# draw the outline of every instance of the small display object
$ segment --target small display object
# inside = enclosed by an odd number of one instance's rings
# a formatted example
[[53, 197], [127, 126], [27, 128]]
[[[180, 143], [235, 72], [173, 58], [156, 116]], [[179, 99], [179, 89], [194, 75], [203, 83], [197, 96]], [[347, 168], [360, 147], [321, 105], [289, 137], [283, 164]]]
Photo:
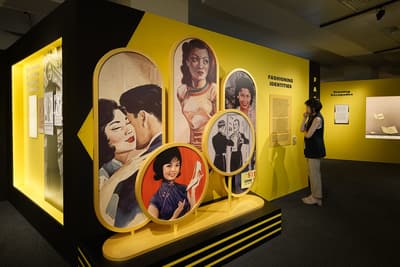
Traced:
[[283, 146], [290, 145], [291, 143], [291, 96], [277, 95], [270, 95], [270, 126], [271, 146], [275, 147], [276, 146]]
[[381, 139], [395, 139], [400, 140], [400, 96], [387, 96], [383, 97], [366, 97], [366, 138]]
[[215, 171], [225, 176], [231, 176], [240, 173], [250, 163], [255, 147], [255, 139], [254, 130], [248, 117], [243, 112], [232, 109], [221, 111], [212, 117], [206, 128], [206, 133], [203, 138], [203, 150], [210, 165]]
[[37, 100], [38, 120], [38, 131], [40, 134], [44, 134], [44, 99], [43, 97], [39, 97]]
[[136, 186], [136, 192], [141, 208], [150, 219], [156, 223], [165, 224], [173, 224], [185, 219], [188, 216], [198, 207], [206, 191], [208, 179], [208, 168], [205, 159], [199, 150], [193, 146], [185, 144], [172, 144], [165, 145], [156, 151], [146, 161], [146, 162], [139, 172], [138, 179]]
[[63, 82], [62, 75], [62, 39], [60, 38], [12, 66], [12, 112], [13, 144], [13, 185], [59, 222], [63, 224], [63, 152], [62, 97]]
[[[224, 82], [224, 87], [222, 101], [224, 101], [223, 106], [226, 109], [237, 109], [244, 113], [250, 120], [250, 121], [256, 133], [256, 85], [255, 80], [247, 70], [238, 68], [231, 71], [227, 76]], [[249, 164], [242, 172], [235, 175], [232, 178], [233, 187], [232, 188], [233, 192], [232, 193], [236, 195], [246, 193], [253, 184], [256, 173], [256, 153], [255, 151]], [[227, 178], [225, 182], [225, 188], [227, 185]]]
[[349, 105], [347, 104], [335, 104], [334, 111], [334, 123], [337, 124], [349, 124]]
[[30, 96], [29, 97], [29, 137], [33, 138], [37, 138], [38, 134], [37, 121], [37, 97], [36, 95], [32, 95]]
[[160, 73], [157, 66], [145, 55], [126, 48], [119, 48], [111, 51], [102, 57], [96, 67], [94, 74], [94, 102], [95, 132], [94, 138], [95, 142], [94, 159], [94, 193], [95, 197], [94, 204], [97, 216], [102, 224], [109, 229], [116, 232], [130, 232], [143, 226], [150, 221], [140, 208], [134, 186], [138, 176], [139, 167], [151, 152], [163, 144], [164, 132], [164, 120], [165, 114], [163, 106], [165, 102], [165, 96]]
[[53, 92], [45, 92], [44, 95], [44, 131], [46, 135], [53, 135], [54, 133], [54, 124], [53, 99]]
[[180, 42], [176, 48], [173, 61], [173, 89], [170, 96], [173, 111], [171, 120], [173, 133], [171, 135], [173, 139], [169, 141], [189, 143], [201, 150], [202, 148], [201, 144], [204, 128], [211, 116], [215, 114], [219, 107], [218, 88], [218, 63], [214, 52], [206, 42], [196, 38], [190, 38]]

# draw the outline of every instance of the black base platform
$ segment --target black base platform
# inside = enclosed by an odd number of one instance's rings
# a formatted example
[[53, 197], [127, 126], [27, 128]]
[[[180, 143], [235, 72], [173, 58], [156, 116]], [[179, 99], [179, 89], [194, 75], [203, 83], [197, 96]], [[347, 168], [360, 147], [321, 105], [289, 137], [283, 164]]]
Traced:
[[172, 243], [168, 245], [126, 261], [120, 262], [115, 262], [105, 259], [102, 254], [102, 248], [103, 242], [80, 242], [78, 249], [78, 266], [167, 266], [220, 266], [254, 247], [259, 245], [273, 238], [281, 233], [282, 229], [282, 222], [281, 209], [275, 207], [266, 200], [264, 207], [236, 218], [230, 221], [210, 228], [202, 232], [194, 234], [188, 237]]

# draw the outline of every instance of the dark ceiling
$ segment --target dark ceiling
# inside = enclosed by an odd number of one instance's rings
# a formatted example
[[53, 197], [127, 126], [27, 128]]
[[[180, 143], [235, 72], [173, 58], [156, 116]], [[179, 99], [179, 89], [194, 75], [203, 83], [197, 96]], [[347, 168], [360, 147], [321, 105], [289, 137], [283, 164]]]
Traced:
[[6, 49], [11, 45], [19, 38], [23, 35], [34, 25], [53, 10], [63, 1], [61, 0], [0, 0], [0, 49], [2, 50]]
[[[361, 79], [391, 77], [400, 75], [400, 1], [366, 0], [264, 0], [191, 0], [189, 13], [190, 23], [213, 30], [316, 61], [321, 63], [322, 78], [326, 80]], [[384, 6], [385, 13], [381, 20], [377, 20], [376, 16], [379, 6]], [[324, 27], [320, 26], [347, 16], [352, 16]]]
[[[299, 56], [316, 61], [321, 63], [322, 79], [329, 80], [382, 78], [400, 76], [400, 1], [369, 0], [248, 0], [189, 0], [189, 23]], [[60, 4], [64, 0], [0, 0], [0, 50], [6, 49], [35, 24]], [[384, 6], [385, 13], [381, 20], [375, 19], [380, 6]], [[349, 16], [349, 18], [335, 22], [336, 20]], [[134, 1], [122, 1], [128, 5]]]

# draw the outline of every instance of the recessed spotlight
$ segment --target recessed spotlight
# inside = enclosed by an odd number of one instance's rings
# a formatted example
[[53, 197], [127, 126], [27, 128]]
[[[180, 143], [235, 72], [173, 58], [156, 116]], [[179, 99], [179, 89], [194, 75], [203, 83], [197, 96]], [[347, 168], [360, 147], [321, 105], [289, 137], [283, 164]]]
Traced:
[[385, 9], [382, 8], [378, 10], [376, 14], [376, 18], [378, 21], [382, 19], [385, 14]]

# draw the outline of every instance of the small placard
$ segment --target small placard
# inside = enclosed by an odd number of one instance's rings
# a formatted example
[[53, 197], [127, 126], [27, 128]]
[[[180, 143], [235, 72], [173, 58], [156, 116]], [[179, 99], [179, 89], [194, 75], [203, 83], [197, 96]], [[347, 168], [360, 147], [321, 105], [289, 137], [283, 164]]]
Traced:
[[37, 138], [38, 134], [37, 123], [37, 96], [35, 95], [30, 95], [29, 98], [29, 137], [33, 138]]
[[335, 105], [334, 116], [334, 123], [337, 124], [349, 124], [349, 105], [347, 104], [337, 104]]
[[255, 170], [249, 170], [251, 171], [241, 173], [241, 187], [242, 189], [246, 189], [251, 187], [254, 181], [255, 175]]

